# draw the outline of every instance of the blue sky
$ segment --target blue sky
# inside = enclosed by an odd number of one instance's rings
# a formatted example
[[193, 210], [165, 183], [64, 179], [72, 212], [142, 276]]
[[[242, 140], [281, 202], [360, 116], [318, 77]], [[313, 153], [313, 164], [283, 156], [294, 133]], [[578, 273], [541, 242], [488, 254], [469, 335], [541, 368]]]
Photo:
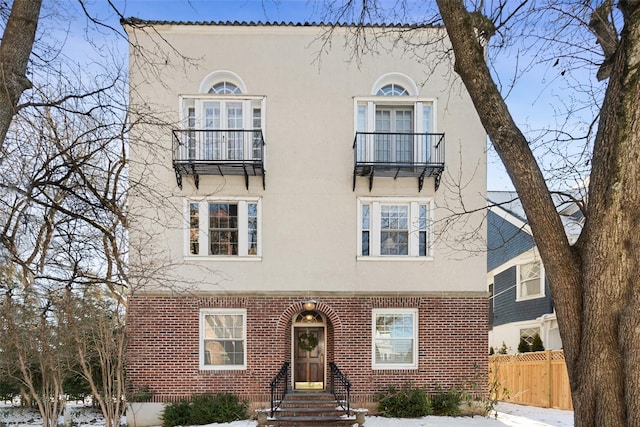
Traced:
[[181, 20], [224, 21], [228, 20], [249, 21], [311, 21], [320, 19], [322, 11], [306, 0], [119, 0], [114, 3], [123, 9], [125, 15], [138, 17], [146, 19], [169, 20]]

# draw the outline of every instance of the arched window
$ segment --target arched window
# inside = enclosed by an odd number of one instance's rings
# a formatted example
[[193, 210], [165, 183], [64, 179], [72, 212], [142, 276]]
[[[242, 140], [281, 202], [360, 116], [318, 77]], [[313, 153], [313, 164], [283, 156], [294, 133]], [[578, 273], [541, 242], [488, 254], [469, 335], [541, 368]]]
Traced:
[[371, 89], [371, 95], [376, 96], [419, 96], [419, 90], [414, 80], [410, 77], [402, 73], [392, 72], [380, 76], [374, 83]]
[[205, 93], [217, 95], [240, 94], [247, 94], [249, 91], [243, 79], [235, 72], [228, 70], [217, 70], [208, 74], [200, 83], [198, 92], [205, 94]]
[[223, 81], [216, 84], [209, 89], [208, 93], [213, 94], [227, 95], [230, 94], [241, 94], [242, 92], [240, 88], [234, 84], [227, 81]]
[[402, 86], [398, 84], [392, 83], [379, 89], [379, 91], [375, 94], [378, 96], [408, 96], [409, 92]]

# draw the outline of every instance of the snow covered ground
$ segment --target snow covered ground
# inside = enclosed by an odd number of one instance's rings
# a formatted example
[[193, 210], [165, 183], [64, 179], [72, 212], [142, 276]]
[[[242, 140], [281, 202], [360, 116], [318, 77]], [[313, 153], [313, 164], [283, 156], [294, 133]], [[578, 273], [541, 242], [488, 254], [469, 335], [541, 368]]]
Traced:
[[[500, 403], [497, 408], [498, 412], [498, 417], [442, 417], [430, 416], [417, 419], [394, 419], [371, 416], [366, 416], [365, 427], [421, 427], [425, 426], [432, 427], [573, 427], [573, 412], [553, 409], [548, 409], [505, 403]], [[205, 427], [256, 427], [255, 421], [239, 421], [234, 423], [222, 424], [210, 424]]]
[[[497, 408], [498, 412], [498, 417], [439, 417], [431, 416], [418, 419], [394, 419], [371, 416], [366, 417], [365, 427], [485, 427], [573, 427], [573, 412], [553, 409], [548, 409], [505, 403], [500, 403]], [[0, 424], [9, 427], [40, 427], [39, 417], [32, 411], [21, 410], [5, 406], [0, 408]], [[104, 423], [99, 413], [78, 408], [71, 408], [71, 418], [75, 427], [103, 427]], [[249, 420], [223, 424], [210, 424], [205, 427], [255, 427], [257, 422]]]

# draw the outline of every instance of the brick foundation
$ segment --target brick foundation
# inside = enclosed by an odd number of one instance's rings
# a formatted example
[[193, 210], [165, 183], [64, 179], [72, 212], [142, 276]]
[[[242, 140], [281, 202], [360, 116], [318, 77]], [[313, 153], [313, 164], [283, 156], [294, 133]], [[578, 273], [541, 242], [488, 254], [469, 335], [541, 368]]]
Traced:
[[[302, 298], [257, 296], [227, 297], [206, 297], [146, 296], [133, 297], [129, 302], [128, 320], [129, 336], [127, 355], [127, 376], [130, 388], [147, 387], [154, 393], [153, 401], [176, 401], [195, 393], [232, 392], [253, 403], [269, 401], [269, 382], [285, 361], [291, 361], [291, 320], [302, 308]], [[392, 385], [425, 386], [431, 391], [453, 387], [470, 389], [473, 385], [480, 394], [486, 391], [488, 310], [487, 299], [483, 297], [440, 296], [410, 297], [332, 297], [317, 297], [317, 310], [327, 317], [327, 362], [335, 362], [351, 381], [353, 402], [365, 405], [372, 402], [374, 394]], [[225, 308], [245, 308], [247, 312], [247, 369], [238, 371], [199, 371], [199, 309], [208, 307]], [[371, 360], [372, 308], [419, 308], [419, 367], [413, 370], [373, 370]]]

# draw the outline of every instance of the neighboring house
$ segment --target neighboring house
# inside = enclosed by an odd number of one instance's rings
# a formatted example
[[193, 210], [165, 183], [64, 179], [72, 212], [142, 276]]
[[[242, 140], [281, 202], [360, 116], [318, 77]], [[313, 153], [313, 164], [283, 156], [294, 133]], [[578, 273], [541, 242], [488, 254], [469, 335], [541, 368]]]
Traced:
[[[140, 107], [165, 116], [169, 127], [150, 124], [131, 133], [131, 179], [135, 184], [131, 191], [131, 266], [135, 292], [128, 306], [127, 376], [131, 389], [152, 392], [154, 402], [173, 401], [197, 393], [226, 391], [238, 394], [257, 406], [270, 401], [270, 381], [288, 363], [290, 390], [329, 389], [333, 363], [350, 379], [353, 405], [369, 405], [387, 386], [411, 384], [433, 390], [476, 383], [482, 389], [486, 381], [488, 299], [484, 279], [487, 255], [481, 250], [466, 252], [465, 244], [473, 233], [484, 245], [486, 191], [485, 134], [469, 96], [453, 71], [452, 64], [430, 50], [441, 52], [447, 36], [443, 28], [370, 26], [363, 29], [376, 48], [356, 58], [342, 45], [351, 26], [337, 26], [326, 45], [321, 38], [329, 28], [313, 24], [143, 22], [130, 20], [123, 22], [130, 39], [163, 58], [150, 68], [137, 48], [131, 51], [130, 69], [132, 119], [146, 119], [137, 112]], [[411, 31], [411, 39], [425, 44], [416, 54], [390, 34], [398, 30]], [[447, 221], [449, 213], [471, 211], [462, 221]], [[192, 59], [177, 58], [173, 49]]]
[[[516, 192], [500, 191], [488, 191], [487, 196], [489, 206], [487, 222], [487, 284], [491, 296], [489, 309], [490, 317], [489, 345], [498, 353], [505, 345], [509, 353], [517, 352], [520, 339], [524, 338], [530, 345], [535, 335], [539, 334], [546, 349], [561, 349], [562, 345], [548, 281], [545, 276], [544, 269], [521, 203]], [[558, 196], [554, 198], [571, 244], [578, 238], [582, 225], [582, 215], [575, 202], [565, 202]]]

